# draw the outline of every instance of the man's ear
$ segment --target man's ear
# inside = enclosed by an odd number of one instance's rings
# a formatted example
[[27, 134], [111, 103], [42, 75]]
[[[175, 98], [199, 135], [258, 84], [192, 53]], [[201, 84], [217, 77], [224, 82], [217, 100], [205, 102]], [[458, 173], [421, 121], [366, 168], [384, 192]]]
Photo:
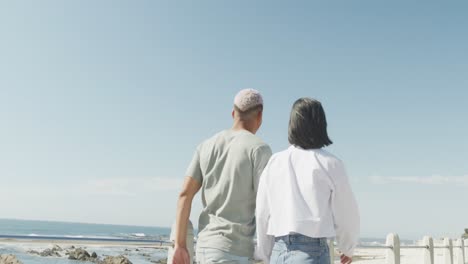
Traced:
[[232, 118], [236, 117], [235, 116], [235, 110], [232, 110]]
[[257, 119], [260, 125], [263, 123], [263, 111], [259, 111], [257, 115]]

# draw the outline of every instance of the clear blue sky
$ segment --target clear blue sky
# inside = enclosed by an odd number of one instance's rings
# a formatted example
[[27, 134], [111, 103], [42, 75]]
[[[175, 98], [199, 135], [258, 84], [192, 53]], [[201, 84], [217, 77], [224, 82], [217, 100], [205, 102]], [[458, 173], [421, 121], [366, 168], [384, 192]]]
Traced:
[[[287, 147], [287, 122], [290, 108], [295, 99], [304, 96], [314, 97], [322, 101], [327, 114], [330, 135], [335, 144], [328, 149], [345, 161], [361, 210], [363, 236], [383, 237], [389, 232], [398, 232], [402, 237], [415, 238], [424, 235], [458, 235], [468, 224], [468, 102], [468, 5], [466, 1], [294, 1], [181, 1], [9, 1], [0, 3], [0, 217], [124, 224], [169, 226], [174, 219], [177, 193], [196, 144], [218, 131], [230, 127], [232, 100], [238, 90], [247, 87], [261, 90], [266, 102], [264, 124], [259, 134], [277, 152]], [[192, 219], [196, 221], [201, 204], [198, 197]]]

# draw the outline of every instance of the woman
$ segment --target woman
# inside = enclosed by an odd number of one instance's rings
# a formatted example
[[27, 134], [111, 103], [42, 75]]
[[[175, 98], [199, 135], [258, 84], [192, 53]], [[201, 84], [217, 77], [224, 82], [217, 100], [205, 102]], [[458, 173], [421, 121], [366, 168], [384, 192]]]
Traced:
[[333, 144], [327, 134], [327, 124], [325, 114], [320, 102], [310, 98], [301, 98], [294, 103], [290, 116], [288, 136], [290, 147], [272, 156], [261, 177], [257, 195], [256, 210], [257, 232], [257, 258], [261, 259], [266, 263], [297, 263], [330, 264], [330, 259], [327, 238], [336, 237], [341, 253], [341, 263], [347, 264], [351, 262], [353, 250], [358, 241], [359, 227], [359, 214], [357, 204], [349, 184], [347, 176], [342, 161], [321, 148]]

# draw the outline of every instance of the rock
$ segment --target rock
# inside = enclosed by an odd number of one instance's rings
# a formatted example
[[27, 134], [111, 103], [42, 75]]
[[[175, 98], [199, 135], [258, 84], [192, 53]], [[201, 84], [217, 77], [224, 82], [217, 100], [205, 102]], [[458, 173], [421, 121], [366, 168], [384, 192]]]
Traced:
[[12, 255], [0, 255], [0, 264], [24, 264], [15, 257], [17, 256]]
[[38, 255], [44, 257], [61, 257], [61, 255], [59, 252], [63, 250], [62, 248], [57, 245], [56, 245], [51, 249], [46, 249], [41, 252], [34, 250], [27, 251], [27, 253], [35, 255]]
[[103, 261], [100, 262], [100, 264], [132, 264], [132, 262], [125, 257], [121, 255], [122, 256], [110, 256], [106, 257]]
[[58, 245], [54, 245], [52, 249], [54, 251], [63, 251], [63, 249]]
[[94, 252], [91, 254], [91, 258], [96, 258], [94, 259], [98, 258], [98, 256], [96, 252]]
[[46, 257], [61, 257], [61, 256], [58, 252], [53, 249], [46, 249], [38, 255], [41, 255], [39, 256]]
[[87, 261], [91, 259], [91, 257], [89, 253], [86, 250], [79, 248], [73, 251], [69, 252], [69, 256], [68, 259], [75, 260], [83, 261]]
[[40, 255], [40, 252], [39, 252], [35, 250], [30, 250], [26, 252], [29, 254], [36, 255]]

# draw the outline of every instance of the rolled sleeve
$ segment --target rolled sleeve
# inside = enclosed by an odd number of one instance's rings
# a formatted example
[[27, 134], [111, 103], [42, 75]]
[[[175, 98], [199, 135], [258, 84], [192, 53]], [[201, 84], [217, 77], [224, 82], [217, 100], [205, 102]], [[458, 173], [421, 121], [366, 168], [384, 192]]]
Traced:
[[201, 184], [203, 181], [203, 175], [201, 170], [200, 161], [200, 147], [197, 147], [197, 148], [194, 154], [191, 162], [188, 168], [187, 167], [186, 176], [187, 176], [191, 177], [198, 181]]

